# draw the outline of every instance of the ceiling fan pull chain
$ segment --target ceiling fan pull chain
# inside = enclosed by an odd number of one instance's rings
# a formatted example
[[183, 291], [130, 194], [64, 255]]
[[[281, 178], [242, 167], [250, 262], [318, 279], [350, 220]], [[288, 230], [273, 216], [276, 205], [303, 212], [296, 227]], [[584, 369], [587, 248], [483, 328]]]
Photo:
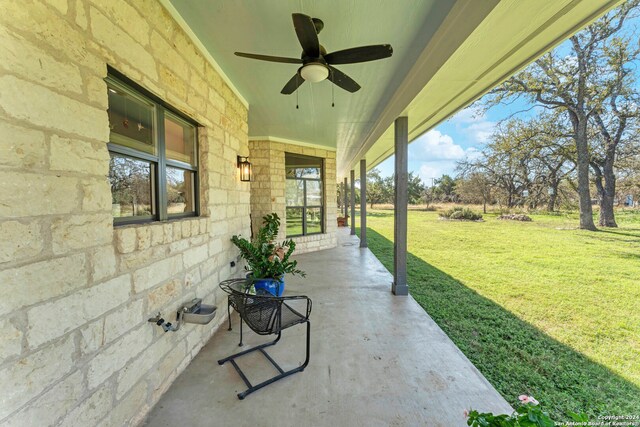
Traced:
[[[296, 109], [299, 109], [299, 90], [296, 90]], [[298, 80], [298, 77], [296, 77], [296, 80]]]

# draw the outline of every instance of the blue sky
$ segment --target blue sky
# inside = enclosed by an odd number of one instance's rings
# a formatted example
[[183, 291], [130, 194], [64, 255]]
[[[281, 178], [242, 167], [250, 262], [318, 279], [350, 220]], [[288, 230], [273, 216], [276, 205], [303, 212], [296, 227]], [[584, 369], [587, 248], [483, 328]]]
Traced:
[[[423, 182], [430, 185], [432, 178], [439, 178], [444, 174], [455, 175], [456, 162], [478, 153], [489, 139], [498, 121], [511, 113], [504, 108], [496, 107], [484, 113], [473, 106], [463, 110], [409, 144], [409, 171], [418, 173]], [[391, 176], [394, 171], [394, 155], [377, 166], [383, 176]]]
[[[517, 113], [518, 118], [533, 114], [531, 111], [526, 111], [528, 106], [525, 101], [519, 100], [509, 105], [498, 105], [485, 112], [473, 105], [462, 110], [428, 132], [409, 144], [408, 166], [409, 171], [417, 173], [425, 184], [432, 185], [432, 178], [439, 178], [444, 174], [455, 176], [456, 162], [468, 156], [478, 155], [491, 136], [499, 121]], [[380, 170], [382, 176], [391, 176], [394, 171], [394, 155], [375, 167]]]

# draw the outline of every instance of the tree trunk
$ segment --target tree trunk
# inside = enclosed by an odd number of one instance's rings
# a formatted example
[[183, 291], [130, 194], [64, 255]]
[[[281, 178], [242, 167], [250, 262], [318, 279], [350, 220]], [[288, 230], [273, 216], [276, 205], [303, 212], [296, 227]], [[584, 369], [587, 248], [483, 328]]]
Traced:
[[589, 172], [589, 152], [587, 136], [587, 118], [584, 114], [582, 117], [572, 117], [572, 124], [574, 125], [577, 154], [578, 190], [580, 213], [580, 228], [592, 231], [597, 230], [593, 220], [593, 214], [591, 202]]
[[608, 153], [602, 169], [602, 174], [604, 178], [604, 186], [602, 186], [602, 192], [600, 200], [600, 204], [599, 225], [606, 227], [617, 227], [617, 224], [615, 220], [614, 205], [616, 179], [613, 164], [614, 156]]

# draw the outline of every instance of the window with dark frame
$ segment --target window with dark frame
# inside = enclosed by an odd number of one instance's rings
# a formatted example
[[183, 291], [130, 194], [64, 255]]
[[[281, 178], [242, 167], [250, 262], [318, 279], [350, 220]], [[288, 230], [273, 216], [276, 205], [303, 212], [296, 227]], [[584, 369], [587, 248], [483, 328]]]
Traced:
[[291, 237], [324, 233], [324, 202], [323, 159], [321, 158], [285, 153], [286, 187], [286, 237]]
[[109, 180], [111, 185], [114, 225], [127, 224], [198, 216], [197, 124], [174, 111], [162, 101], [111, 69], [107, 77], [110, 136], [108, 146], [110, 157]]

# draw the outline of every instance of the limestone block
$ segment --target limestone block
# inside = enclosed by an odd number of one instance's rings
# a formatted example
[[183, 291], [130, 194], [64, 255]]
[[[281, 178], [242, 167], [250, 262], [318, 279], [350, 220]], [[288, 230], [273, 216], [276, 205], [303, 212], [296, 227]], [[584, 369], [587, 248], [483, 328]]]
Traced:
[[183, 238], [190, 237], [191, 235], [191, 226], [190, 221], [186, 220], [182, 221], [181, 222], [182, 236]]
[[[97, 41], [133, 66], [150, 77], [154, 80], [158, 78], [155, 61], [152, 55], [136, 40], [94, 7], [90, 7], [90, 12], [92, 33]], [[132, 26], [130, 23], [127, 28]]]
[[116, 243], [116, 247], [119, 253], [129, 253], [134, 251], [136, 246], [137, 236], [136, 229], [132, 227], [128, 227], [124, 228], [115, 228]]
[[86, 30], [87, 28], [88, 22], [87, 15], [84, 3], [79, 1], [80, 2], [76, 2], [76, 14], [75, 21], [77, 25]]
[[67, 0], [46, 0], [46, 3], [51, 5], [60, 11], [60, 13], [65, 14], [67, 13], [68, 7]]
[[22, 120], [27, 120], [35, 125], [53, 129], [57, 129], [100, 141], [107, 141], [109, 136], [108, 117], [106, 111], [98, 109], [59, 94], [43, 86], [38, 85], [17, 78], [11, 75], [0, 76], [0, 107], [12, 117]]
[[111, 408], [112, 398], [112, 390], [106, 385], [96, 391], [84, 401], [70, 412], [62, 421], [61, 425], [72, 427], [76, 426], [81, 427], [97, 425], [98, 421], [105, 417]]
[[152, 246], [156, 246], [162, 244], [164, 241], [164, 230], [163, 225], [159, 224], [155, 224], [155, 225], [150, 226], [151, 240], [150, 245]]
[[163, 335], [150, 346], [141, 353], [138, 358], [127, 364], [118, 375], [117, 386], [117, 398], [120, 399], [146, 375], [149, 370], [161, 360], [175, 347], [175, 343], [171, 338], [171, 336]]
[[18, 127], [2, 121], [0, 121], [0, 148], [0, 165], [9, 167], [13, 167], [23, 169], [38, 169], [45, 167], [46, 155], [46, 147], [43, 133], [35, 130]]
[[147, 267], [135, 271], [133, 277], [134, 289], [136, 293], [141, 292], [171, 278], [183, 270], [182, 255], [175, 255], [175, 256], [161, 260]]
[[70, 256], [52, 259], [15, 268], [0, 271], [0, 311], [0, 315], [19, 309], [27, 305], [35, 304], [67, 293], [83, 286], [87, 283], [87, 271], [85, 254], [76, 254]]
[[22, 351], [22, 339], [23, 333], [11, 323], [9, 318], [0, 319], [0, 361], [1, 361], [9, 357], [19, 355]]
[[4, 418], [12, 412], [35, 397], [62, 378], [74, 368], [73, 354], [76, 352], [72, 336], [67, 338], [37, 352], [20, 359], [17, 363], [11, 364], [0, 370], [0, 382], [3, 386], [2, 406], [0, 404], [0, 419]]
[[3, 184], [0, 188], [0, 217], [10, 218], [36, 216], [47, 214], [68, 214], [78, 207], [78, 182], [76, 178], [24, 173], [0, 171], [0, 180]]
[[173, 224], [170, 223], [162, 224], [164, 236], [163, 239], [163, 243], [171, 243], [173, 240]]
[[78, 401], [84, 393], [85, 389], [83, 385], [83, 375], [81, 371], [76, 371], [42, 395], [34, 402], [26, 407], [3, 422], [3, 427], [45, 426], [55, 425], [57, 420], [68, 412]]
[[82, 355], [88, 355], [93, 353], [100, 349], [104, 344], [104, 317], [88, 324], [80, 329], [80, 350]]
[[99, 427], [126, 426], [137, 425], [129, 421], [135, 414], [142, 415], [146, 414], [150, 409], [146, 402], [147, 392], [147, 383], [143, 381], [137, 384], [133, 390], [122, 399], [110, 412], [109, 416], [103, 422], [99, 424]]
[[218, 254], [218, 253], [222, 252], [223, 247], [222, 246], [222, 242], [220, 238], [216, 239], [214, 239], [210, 240], [208, 246], [209, 252], [209, 256], [213, 256]]
[[[124, 0], [91, 0], [92, 4], [100, 8], [105, 14], [111, 20], [140, 44], [145, 45], [149, 44], [149, 24], [147, 20], [141, 16], [131, 3]], [[95, 25], [92, 21], [92, 26]]]
[[142, 250], [146, 249], [150, 247], [151, 237], [151, 229], [147, 226], [142, 226], [137, 228], [136, 229], [137, 245], [136, 243], [137, 250]]
[[0, 28], [0, 66], [10, 72], [24, 78], [58, 90], [78, 93], [82, 93], [82, 80], [79, 68], [68, 61], [60, 61], [51, 56], [47, 50], [33, 44], [17, 34], [9, 32], [6, 28]]
[[106, 211], [111, 212], [111, 204], [112, 198], [108, 180], [106, 177], [99, 179], [84, 179], [80, 182], [81, 202], [82, 210], [85, 212]]
[[182, 252], [186, 250], [189, 246], [189, 240], [187, 239], [183, 239], [174, 242], [169, 245], [169, 252], [170, 254], [174, 254]]
[[166, 88], [176, 94], [182, 95], [186, 95], [187, 89], [186, 83], [181, 79], [171, 70], [162, 64], [158, 64], [158, 70], [160, 83]]
[[153, 330], [151, 326], [145, 323], [139, 327], [104, 349], [93, 358], [89, 363], [87, 376], [89, 388], [93, 388], [99, 385], [110, 376], [124, 367], [130, 359], [134, 358], [151, 343], [153, 335]]
[[208, 245], [204, 244], [198, 247], [194, 247], [184, 252], [183, 257], [185, 268], [188, 269], [198, 264], [207, 260], [208, 256]]
[[125, 306], [106, 316], [104, 324], [105, 324], [104, 333], [104, 344], [108, 344], [126, 333], [133, 328], [138, 326], [141, 322], [146, 321], [143, 311], [143, 300], [139, 299], [130, 303]]
[[213, 107], [221, 113], [224, 114], [226, 110], [226, 102], [222, 96], [214, 89], [210, 87], [209, 92], [209, 101]]
[[108, 244], [112, 243], [113, 233], [112, 216], [104, 214], [98, 214], [94, 215], [68, 216], [54, 220], [51, 227], [52, 239], [52, 245], [54, 254], [63, 254], [74, 250]]
[[92, 280], [96, 282], [111, 276], [115, 274], [116, 268], [116, 259], [113, 246], [111, 245], [100, 247], [89, 251], [89, 259], [91, 264]]
[[204, 76], [205, 68], [205, 61], [202, 55], [195, 46], [188, 36], [181, 30], [180, 30], [175, 33], [174, 40], [174, 45], [177, 51], [179, 51], [191, 65], [193, 70], [199, 74]]
[[153, 31], [151, 35], [151, 46], [154, 56], [157, 60], [165, 65], [170, 69], [178, 76], [184, 80], [188, 78], [189, 65], [178, 52], [175, 47], [169, 44], [157, 31]]
[[94, 175], [107, 176], [109, 171], [109, 155], [105, 143], [95, 143], [74, 139], [65, 138], [53, 135], [50, 142], [50, 170], [71, 171]]
[[[131, 288], [130, 275], [123, 275], [109, 281], [76, 292], [68, 296], [34, 307], [27, 312], [28, 322], [27, 340], [31, 348], [35, 348], [64, 334], [100, 316], [106, 312], [126, 302], [129, 298]], [[61, 313], [69, 314], [61, 316]]]
[[181, 293], [182, 289], [181, 282], [180, 280], [174, 279], [156, 288], [148, 294], [148, 313], [156, 313], [172, 301], [176, 300]]
[[182, 226], [180, 222], [176, 222], [172, 224], [172, 229], [173, 233], [172, 240], [175, 241], [180, 240], [182, 237]]
[[14, 221], [5, 221], [0, 224], [0, 235], [2, 238], [0, 241], [0, 263], [19, 260], [38, 255], [43, 249], [44, 243], [40, 228], [40, 223], [37, 221], [32, 221], [25, 223]]
[[201, 235], [200, 230], [200, 224], [199, 220], [195, 219], [189, 221], [191, 229], [190, 232], [191, 236], [196, 237], [200, 236]]

